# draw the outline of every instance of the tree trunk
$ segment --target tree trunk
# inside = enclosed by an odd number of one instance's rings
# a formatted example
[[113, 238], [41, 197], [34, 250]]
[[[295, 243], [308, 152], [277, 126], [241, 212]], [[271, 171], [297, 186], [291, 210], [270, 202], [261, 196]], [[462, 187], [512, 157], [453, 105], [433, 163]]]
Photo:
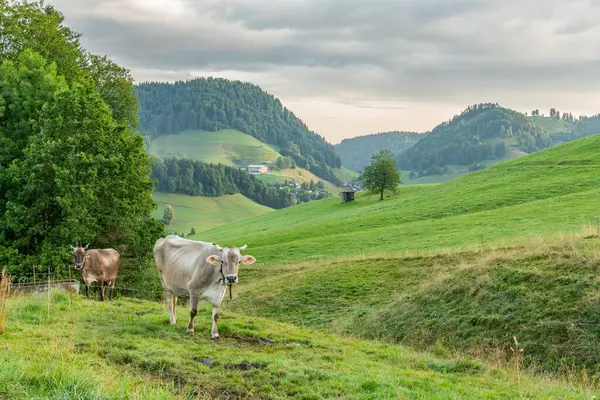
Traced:
[[383, 196], [384, 192], [384, 188], [381, 188], [380, 195], [380, 200], [383, 200], [384, 198]]

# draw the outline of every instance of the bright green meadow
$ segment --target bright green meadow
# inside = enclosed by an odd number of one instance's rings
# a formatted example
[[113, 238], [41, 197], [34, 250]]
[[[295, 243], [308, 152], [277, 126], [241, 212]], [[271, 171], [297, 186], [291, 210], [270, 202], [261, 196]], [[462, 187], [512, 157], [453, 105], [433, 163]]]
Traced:
[[467, 399], [472, 398], [507, 399], [536, 398], [587, 399], [592, 393], [549, 378], [532, 378], [528, 374], [462, 358], [443, 358], [431, 354], [415, 352], [400, 346], [339, 337], [264, 319], [223, 312], [220, 321], [221, 341], [215, 342], [210, 339], [210, 309], [202, 307], [196, 320], [196, 336], [185, 335], [186, 309], [180, 308], [177, 326], [168, 325], [168, 311], [157, 302], [121, 299], [104, 303], [76, 298], [71, 306], [67, 292], [54, 292], [48, 308], [46, 296], [15, 298], [10, 302], [9, 328], [0, 341], [0, 398], [90, 399], [183, 399], [202, 398], [241, 399], [323, 399], [327, 398], [366, 399], [397, 398]]
[[274, 161], [280, 154], [271, 146], [261, 142], [253, 137], [242, 132], [228, 129], [214, 132], [200, 131], [184, 131], [177, 134], [160, 136], [153, 140], [150, 146], [149, 152], [154, 155], [163, 158], [172, 156], [189, 158], [209, 163], [219, 163], [232, 166], [246, 167], [250, 164], [257, 164]]
[[248, 218], [265, 214], [274, 211], [270, 208], [256, 203], [240, 194], [213, 197], [191, 196], [156, 192], [152, 195], [160, 207], [152, 213], [155, 218], [162, 219], [166, 205], [170, 204], [173, 208], [175, 216], [170, 225], [166, 227], [167, 231], [188, 234], [192, 228], [199, 232], [235, 221], [239, 221]]

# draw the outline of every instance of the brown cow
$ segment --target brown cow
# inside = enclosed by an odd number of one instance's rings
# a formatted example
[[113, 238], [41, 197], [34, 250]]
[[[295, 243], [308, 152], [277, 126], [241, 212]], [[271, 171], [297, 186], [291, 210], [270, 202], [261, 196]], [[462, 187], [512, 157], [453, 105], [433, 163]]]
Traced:
[[82, 278], [86, 286], [86, 297], [89, 298], [89, 288], [92, 283], [96, 282], [99, 287], [99, 291], [100, 301], [104, 301], [104, 283], [108, 284], [111, 288], [109, 300], [113, 298], [112, 297], [120, 263], [120, 255], [115, 249], [96, 249], [88, 250], [89, 244], [84, 247], [79, 242], [76, 247], [71, 246], [74, 259], [75, 268], [82, 271]]

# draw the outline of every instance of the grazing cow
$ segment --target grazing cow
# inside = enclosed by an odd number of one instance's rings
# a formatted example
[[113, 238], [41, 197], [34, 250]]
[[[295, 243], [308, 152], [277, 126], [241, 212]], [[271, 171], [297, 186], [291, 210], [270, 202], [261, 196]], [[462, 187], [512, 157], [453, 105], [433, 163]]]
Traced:
[[158, 239], [154, 248], [154, 257], [170, 313], [170, 324], [176, 324], [176, 301], [178, 296], [190, 297], [190, 319], [187, 329], [187, 333], [194, 335], [194, 319], [197, 313], [197, 306], [200, 298], [206, 299], [212, 306], [212, 326], [211, 335], [214, 340], [219, 338], [217, 323], [219, 316], [219, 308], [226, 290], [238, 281], [238, 268], [240, 264], [253, 264], [256, 260], [253, 256], [247, 255], [242, 256], [241, 251], [245, 250], [247, 245], [240, 248], [232, 246], [224, 248], [210, 243], [185, 239], [175, 235], [170, 235], [165, 238]]
[[113, 298], [112, 297], [120, 263], [120, 255], [115, 249], [96, 249], [88, 250], [89, 244], [84, 247], [79, 242], [76, 247], [71, 246], [74, 259], [75, 268], [82, 271], [82, 278], [86, 286], [86, 297], [89, 298], [89, 288], [92, 283], [96, 282], [99, 287], [99, 293], [100, 301], [104, 301], [104, 283], [111, 287], [109, 300]]

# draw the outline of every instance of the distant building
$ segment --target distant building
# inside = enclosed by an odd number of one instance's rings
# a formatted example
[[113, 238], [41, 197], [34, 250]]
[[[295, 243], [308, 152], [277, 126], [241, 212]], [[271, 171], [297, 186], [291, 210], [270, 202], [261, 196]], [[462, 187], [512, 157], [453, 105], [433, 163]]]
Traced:
[[247, 169], [250, 174], [263, 174], [269, 172], [269, 167], [266, 165], [248, 165], [248, 167]]

